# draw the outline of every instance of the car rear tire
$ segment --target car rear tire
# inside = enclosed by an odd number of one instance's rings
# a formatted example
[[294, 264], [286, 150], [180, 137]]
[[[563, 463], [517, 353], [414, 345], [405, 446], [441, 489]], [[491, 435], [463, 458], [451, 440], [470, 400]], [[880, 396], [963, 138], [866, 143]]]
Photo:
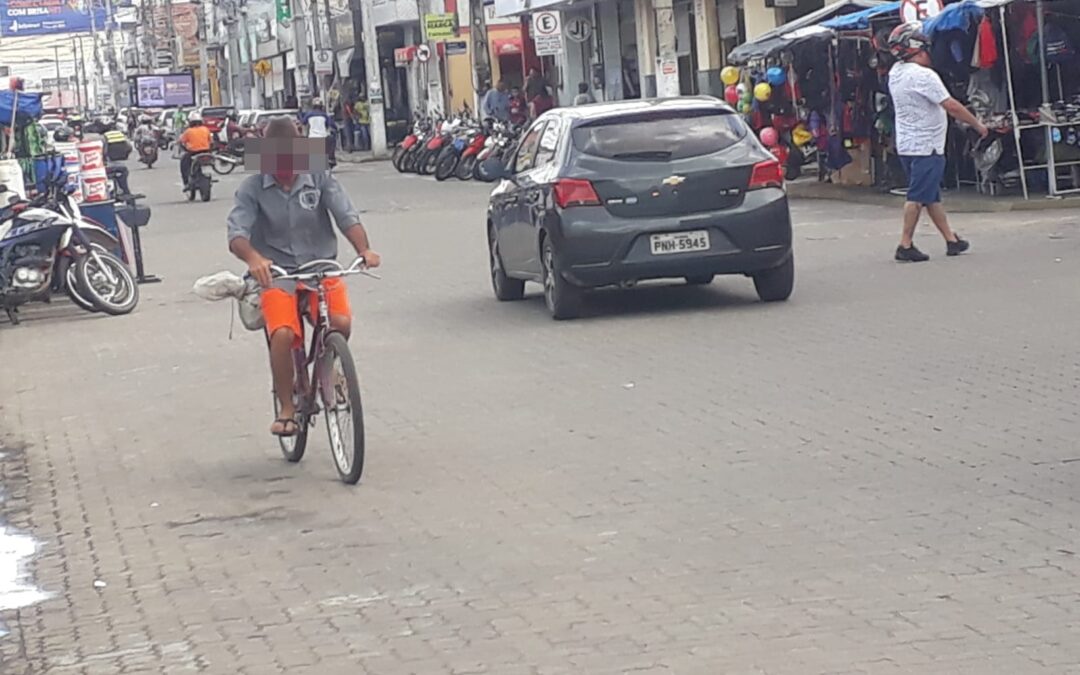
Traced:
[[521, 300], [524, 296], [525, 281], [508, 277], [505, 273], [498, 250], [498, 245], [493, 228], [489, 227], [488, 231], [489, 247], [489, 261], [493, 290], [496, 297], [499, 301], [512, 301]]
[[706, 285], [711, 284], [714, 279], [715, 275], [711, 274], [704, 274], [700, 275], [694, 275], [685, 277], [685, 280], [688, 285]]
[[773, 269], [758, 272], [752, 275], [757, 293], [760, 299], [765, 302], [775, 302], [788, 300], [793, 290], [794, 282], [794, 256], [790, 256], [783, 264]]
[[550, 238], [545, 237], [542, 244], [543, 281], [545, 302], [554, 320], [565, 320], [580, 317], [583, 298], [583, 291], [569, 282], [558, 272], [560, 265], [557, 251]]

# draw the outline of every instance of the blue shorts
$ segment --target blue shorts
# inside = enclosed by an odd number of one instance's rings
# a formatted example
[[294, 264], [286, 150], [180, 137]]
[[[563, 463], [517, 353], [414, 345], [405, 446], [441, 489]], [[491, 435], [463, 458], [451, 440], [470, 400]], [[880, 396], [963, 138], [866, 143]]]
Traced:
[[941, 201], [940, 187], [943, 179], [946, 163], [944, 155], [935, 154], [927, 156], [900, 156], [900, 160], [908, 178], [907, 201], [924, 205], [935, 204]]

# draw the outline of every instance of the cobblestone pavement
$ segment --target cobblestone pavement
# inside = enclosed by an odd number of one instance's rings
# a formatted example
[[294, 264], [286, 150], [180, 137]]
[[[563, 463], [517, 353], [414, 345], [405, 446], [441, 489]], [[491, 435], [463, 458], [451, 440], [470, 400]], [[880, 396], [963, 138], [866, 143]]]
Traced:
[[188, 290], [196, 276], [234, 265], [225, 249], [223, 218], [238, 177], [225, 178], [210, 204], [180, 204], [172, 165], [132, 172], [135, 187], [151, 193], [156, 215], [146, 237], [148, 265], [165, 283], [146, 287], [137, 313], [116, 319], [86, 315], [63, 303], [28, 311], [23, 326], [0, 325], [3, 520], [42, 543], [28, 573], [50, 599], [0, 616], [11, 632], [0, 643], [0, 673], [362, 673], [373, 674], [792, 673], [1080, 673], [1078, 370], [1080, 219], [1070, 212], [957, 217], [974, 254], [951, 260], [927, 228], [918, 240], [935, 258], [921, 267], [892, 264], [898, 214], [875, 208], [821, 202], [796, 204], [798, 283], [791, 303], [757, 304], [748, 279], [723, 279], [708, 287], [654, 286], [597, 294], [583, 321], [552, 323], [535, 292], [523, 303], [497, 304], [488, 286], [482, 223], [485, 187], [397, 176], [385, 165], [348, 166], [341, 178], [360, 202], [385, 265], [383, 282], [358, 279], [351, 291], [358, 322], [353, 342], [363, 380], [369, 439], [368, 471], [355, 489], [337, 483], [321, 425], [302, 464], [287, 465], [265, 430], [271, 419], [268, 374], [260, 337], [240, 331], [229, 340], [230, 307], [202, 302]]

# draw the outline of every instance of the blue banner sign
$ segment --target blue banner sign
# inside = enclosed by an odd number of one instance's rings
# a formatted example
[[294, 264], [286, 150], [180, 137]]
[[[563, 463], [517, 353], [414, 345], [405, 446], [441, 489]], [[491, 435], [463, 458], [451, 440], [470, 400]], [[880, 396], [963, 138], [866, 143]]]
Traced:
[[[92, 28], [105, 30], [108, 16], [106, 9], [96, 2], [92, 3], [85, 0], [0, 0], [0, 36], [11, 37], [90, 32]], [[92, 19], [90, 12], [91, 4], [95, 5]]]

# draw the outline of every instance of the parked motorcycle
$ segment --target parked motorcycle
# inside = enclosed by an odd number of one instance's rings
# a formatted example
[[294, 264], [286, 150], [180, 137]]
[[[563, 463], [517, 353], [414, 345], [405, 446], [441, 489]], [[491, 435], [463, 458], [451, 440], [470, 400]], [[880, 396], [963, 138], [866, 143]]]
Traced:
[[214, 155], [210, 153], [201, 153], [193, 156], [187, 190], [189, 201], [194, 201], [197, 193], [203, 202], [208, 202], [211, 198], [212, 185], [214, 180], [210, 174], [211, 168], [214, 163]]
[[422, 145], [423, 140], [430, 132], [433, 123], [430, 119], [418, 116], [410, 132], [395, 148], [392, 157], [392, 163], [398, 171], [404, 173], [410, 156], [415, 153], [417, 147]]
[[517, 143], [517, 139], [520, 133], [520, 128], [498, 122], [492, 135], [485, 144], [485, 146], [478, 154], [473, 176], [476, 180], [491, 182], [495, 180], [495, 176], [491, 175], [489, 171], [491, 164], [484, 160], [493, 159], [503, 162], [512, 152]]
[[158, 145], [153, 139], [145, 138], [139, 144], [139, 159], [148, 169], [153, 168], [154, 163], [158, 160]]
[[[434, 173], [436, 180], [443, 181], [456, 175], [456, 171], [467, 150], [472, 150], [470, 156], [475, 162], [475, 154], [483, 147], [486, 137], [483, 129], [478, 127], [468, 127], [460, 130], [449, 144], [445, 147], [438, 160]], [[471, 167], [467, 176], [471, 177]]]
[[21, 305], [36, 300], [47, 301], [52, 290], [64, 291], [76, 305], [88, 311], [100, 311], [113, 315], [130, 313], [138, 303], [138, 288], [127, 266], [109, 251], [117, 243], [108, 233], [84, 222], [78, 208], [63, 186], [65, 180], [61, 177], [51, 181], [48, 189], [32, 201], [24, 201], [0, 185], [0, 230], [0, 306], [13, 324], [19, 323], [18, 310]]

